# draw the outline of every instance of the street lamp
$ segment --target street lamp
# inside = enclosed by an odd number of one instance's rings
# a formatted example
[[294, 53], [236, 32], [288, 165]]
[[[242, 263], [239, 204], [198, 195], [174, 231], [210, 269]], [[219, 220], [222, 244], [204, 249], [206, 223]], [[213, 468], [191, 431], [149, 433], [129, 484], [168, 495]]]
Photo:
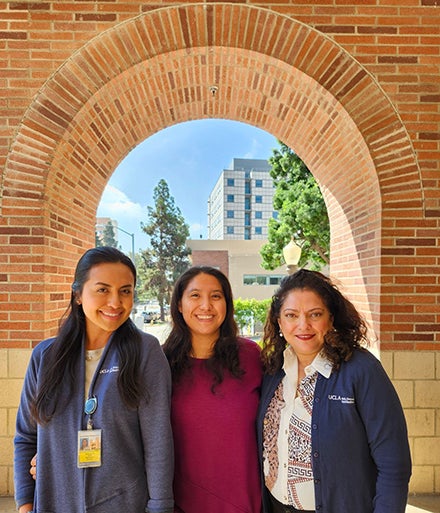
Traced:
[[116, 228], [121, 231], [130, 236], [132, 240], [132, 258], [133, 264], [135, 261], [134, 242], [134, 233], [127, 232], [127, 231], [123, 229], [116, 225]]
[[290, 241], [283, 249], [283, 255], [285, 262], [287, 266], [287, 272], [289, 275], [294, 273], [297, 269], [297, 266], [301, 256], [301, 247], [296, 244], [292, 237]]
[[[135, 261], [134, 244], [134, 233], [131, 233], [121, 228], [117, 225], [114, 225], [117, 229], [123, 232], [131, 237], [132, 243], [132, 259], [131, 257], [134, 266], [136, 267]], [[131, 313], [131, 318], [134, 323], [135, 321], [135, 315], [136, 309], [133, 309]]]

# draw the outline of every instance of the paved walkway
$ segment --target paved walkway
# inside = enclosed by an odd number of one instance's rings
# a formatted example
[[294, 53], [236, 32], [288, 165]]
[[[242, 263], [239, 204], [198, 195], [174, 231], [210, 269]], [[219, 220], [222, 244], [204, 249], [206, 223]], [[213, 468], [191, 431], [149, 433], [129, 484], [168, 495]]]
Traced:
[[440, 495], [426, 495], [410, 496], [408, 503], [411, 504], [407, 506], [406, 513], [419, 513], [423, 512], [440, 513]]
[[[409, 501], [412, 505], [407, 505], [406, 513], [440, 513], [440, 495], [433, 496], [432, 495], [428, 496], [424, 496], [410, 497]], [[12, 513], [16, 512], [15, 505], [13, 498], [9, 497], [0, 497], [0, 513]]]

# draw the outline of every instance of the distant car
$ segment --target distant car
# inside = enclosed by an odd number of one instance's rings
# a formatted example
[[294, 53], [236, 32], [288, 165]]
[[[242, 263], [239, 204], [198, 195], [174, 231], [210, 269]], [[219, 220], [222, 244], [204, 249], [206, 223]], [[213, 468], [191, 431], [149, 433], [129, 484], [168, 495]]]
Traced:
[[148, 323], [152, 321], [150, 320], [154, 320], [153, 318], [153, 314], [152, 312], [148, 312], [144, 311], [142, 314], [144, 319], [144, 323]]
[[160, 314], [157, 312], [147, 311], [143, 311], [142, 314], [144, 318], [144, 323], [148, 323], [156, 321], [160, 319]]

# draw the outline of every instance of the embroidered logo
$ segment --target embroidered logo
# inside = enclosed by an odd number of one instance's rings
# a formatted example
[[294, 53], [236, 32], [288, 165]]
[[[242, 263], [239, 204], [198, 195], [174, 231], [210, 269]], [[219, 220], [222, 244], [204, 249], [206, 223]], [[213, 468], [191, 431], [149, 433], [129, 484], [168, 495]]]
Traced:
[[337, 395], [330, 395], [329, 393], [328, 398], [329, 400], [334, 401], [338, 401], [342, 403], [343, 404], [355, 404], [355, 401], [353, 397], [348, 397]]
[[108, 369], [104, 369], [100, 370], [100, 374], [107, 374], [117, 372], [119, 372], [119, 368], [116, 364], [116, 366], [112, 366], [112, 367]]

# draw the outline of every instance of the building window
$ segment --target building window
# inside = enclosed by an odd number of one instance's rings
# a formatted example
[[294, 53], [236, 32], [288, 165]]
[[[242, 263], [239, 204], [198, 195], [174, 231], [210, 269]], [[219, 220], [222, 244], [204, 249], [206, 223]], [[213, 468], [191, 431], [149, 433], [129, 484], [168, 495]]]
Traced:
[[260, 203], [260, 205], [263, 201], [263, 197], [259, 195], [258, 195], [256, 196], [255, 197], [255, 201], [256, 203]]
[[273, 211], [272, 215], [273, 219], [278, 219], [279, 214], [278, 211]]
[[246, 285], [266, 285], [266, 276], [262, 275], [244, 275], [243, 278], [243, 284]]
[[284, 275], [243, 275], [243, 285], [254, 285], [275, 286], [280, 285], [282, 279], [283, 279]]
[[234, 210], [227, 210], [227, 218], [232, 219], [230, 218], [234, 218]]
[[262, 235], [262, 227], [255, 227], [255, 234], [258, 235]]
[[261, 179], [256, 179], [255, 183], [255, 187], [262, 188], [263, 186], [263, 180]]
[[245, 210], [251, 210], [251, 202], [250, 198], [245, 198]]
[[245, 226], [250, 226], [251, 222], [250, 212], [245, 212]]
[[228, 194], [227, 197], [227, 202], [234, 202], [234, 195], [232, 194]]
[[250, 227], [245, 227], [244, 239], [246, 240], [250, 240], [251, 238], [251, 236]]
[[251, 192], [250, 182], [247, 181], [245, 184], [245, 194], [250, 194]]
[[255, 211], [255, 218], [257, 219], [261, 219], [263, 218], [262, 211]]
[[226, 227], [227, 229], [227, 234], [234, 234], [234, 226], [228, 226]]
[[234, 186], [234, 179], [232, 178], [227, 178], [227, 186]]

